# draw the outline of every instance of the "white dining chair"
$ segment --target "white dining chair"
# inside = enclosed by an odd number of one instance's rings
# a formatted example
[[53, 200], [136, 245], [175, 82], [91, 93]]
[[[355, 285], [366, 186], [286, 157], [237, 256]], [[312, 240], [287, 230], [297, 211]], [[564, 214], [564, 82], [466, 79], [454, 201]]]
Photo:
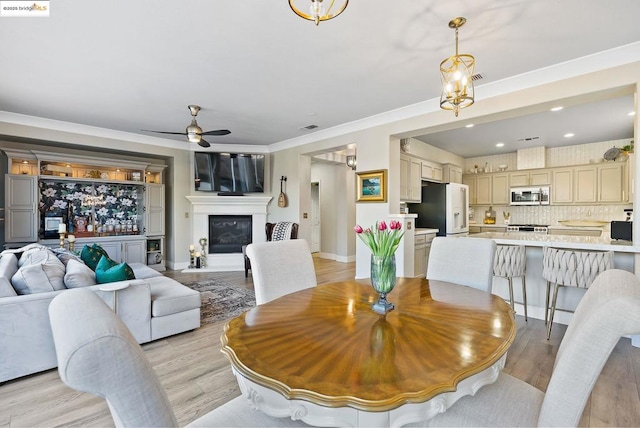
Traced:
[[464, 397], [444, 412], [434, 417], [421, 426], [476, 427], [484, 426], [517, 427], [529, 426], [562, 427], [577, 426], [595, 383], [610, 354], [622, 336], [640, 334], [640, 280], [631, 272], [613, 269], [601, 273], [592, 284], [579, 304], [561, 342], [546, 393], [523, 381], [501, 372], [495, 383], [483, 387], [473, 396]]
[[[116, 427], [177, 427], [178, 423], [168, 398], [146, 355], [126, 327], [103, 300], [87, 288], [77, 288], [61, 293], [53, 299], [49, 307], [49, 314], [58, 363], [58, 370], [62, 381], [71, 388], [98, 396], [106, 400]], [[252, 409], [247, 398], [240, 396], [213, 410], [188, 425], [192, 427], [308, 427], [303, 422], [290, 419], [272, 417], [260, 411]]]
[[257, 305], [263, 304], [290, 293], [312, 287], [317, 285], [313, 260], [307, 240], [301, 239], [288, 240], [254, 243], [247, 245], [247, 255], [251, 262], [255, 295]]
[[476, 288], [491, 293], [493, 276], [494, 260], [497, 246], [494, 240], [483, 238], [457, 237], [437, 237], [432, 241], [426, 275], [426, 279], [445, 281]]

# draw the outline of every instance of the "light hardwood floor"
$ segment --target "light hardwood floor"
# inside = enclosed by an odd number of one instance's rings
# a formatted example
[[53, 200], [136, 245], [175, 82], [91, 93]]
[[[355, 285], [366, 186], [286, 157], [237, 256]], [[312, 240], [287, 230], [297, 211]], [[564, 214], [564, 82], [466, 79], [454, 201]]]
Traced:
[[[152, 363], [168, 394], [180, 424], [184, 425], [240, 394], [228, 362], [220, 351], [220, 339], [225, 322], [220, 321], [192, 331], [143, 345], [146, 354]], [[114, 426], [104, 400], [71, 390], [61, 383], [56, 369], [0, 384], [0, 427]], [[621, 339], [598, 379], [581, 421], [581, 426], [640, 426], [640, 349], [631, 347], [629, 339]], [[517, 317], [518, 331], [514, 344], [509, 351], [505, 371], [543, 390], [548, 384], [558, 346], [566, 329], [563, 325], [554, 326], [552, 338], [547, 342], [543, 321], [530, 319], [527, 324], [522, 317]], [[354, 277], [355, 268], [353, 263], [341, 263], [315, 258], [316, 274], [320, 284]], [[195, 280], [212, 275], [234, 284], [252, 289], [251, 277], [245, 279], [243, 272], [207, 273], [183, 273], [169, 270], [165, 275], [182, 280]]]

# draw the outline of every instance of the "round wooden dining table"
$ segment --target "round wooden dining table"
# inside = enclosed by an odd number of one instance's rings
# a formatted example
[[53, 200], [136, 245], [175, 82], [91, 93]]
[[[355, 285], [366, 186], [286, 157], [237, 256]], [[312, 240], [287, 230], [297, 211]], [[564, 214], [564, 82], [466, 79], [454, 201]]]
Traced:
[[368, 280], [353, 280], [322, 285], [290, 294], [254, 308], [229, 321], [221, 338], [223, 352], [230, 361], [243, 395], [249, 399], [253, 407], [275, 417], [288, 417], [318, 426], [397, 426], [426, 420], [447, 409], [463, 396], [473, 394], [484, 385], [494, 382], [504, 365], [507, 351], [514, 339], [516, 331], [514, 313], [508, 304], [499, 297], [470, 287], [418, 278], [399, 278], [396, 287], [387, 297], [396, 307], [385, 315], [376, 314], [371, 307], [378, 297]]

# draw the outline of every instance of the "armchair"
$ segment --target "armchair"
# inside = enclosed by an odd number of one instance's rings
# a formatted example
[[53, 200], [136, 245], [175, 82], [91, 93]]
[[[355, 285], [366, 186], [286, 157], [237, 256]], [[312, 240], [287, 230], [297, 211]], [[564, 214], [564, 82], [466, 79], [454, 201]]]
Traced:
[[[265, 225], [266, 241], [274, 241], [292, 239], [297, 239], [299, 226], [297, 223], [287, 222], [268, 223], [268, 221]], [[246, 246], [242, 247], [244, 259], [244, 263], [245, 277], [248, 277], [248, 272], [251, 268], [251, 264], [246, 252]]]

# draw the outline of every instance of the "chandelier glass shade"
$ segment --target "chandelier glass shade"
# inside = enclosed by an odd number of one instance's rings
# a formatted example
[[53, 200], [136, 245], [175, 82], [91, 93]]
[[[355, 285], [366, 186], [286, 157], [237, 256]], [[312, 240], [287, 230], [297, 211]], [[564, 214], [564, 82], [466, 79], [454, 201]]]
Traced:
[[[289, 0], [289, 4], [292, 10], [299, 16], [307, 20], [314, 21], [317, 26], [321, 21], [325, 21], [333, 18], [341, 14], [346, 8], [348, 4], [348, 0]], [[306, 5], [310, 5], [307, 9]]]
[[449, 22], [449, 27], [455, 29], [455, 55], [443, 60], [440, 65], [440, 71], [443, 87], [440, 102], [440, 107], [445, 110], [453, 110], [457, 118], [460, 109], [468, 107], [474, 103], [474, 88], [472, 79], [475, 65], [475, 58], [469, 54], [459, 54], [458, 49], [458, 30], [466, 21], [464, 17], [459, 17]]

